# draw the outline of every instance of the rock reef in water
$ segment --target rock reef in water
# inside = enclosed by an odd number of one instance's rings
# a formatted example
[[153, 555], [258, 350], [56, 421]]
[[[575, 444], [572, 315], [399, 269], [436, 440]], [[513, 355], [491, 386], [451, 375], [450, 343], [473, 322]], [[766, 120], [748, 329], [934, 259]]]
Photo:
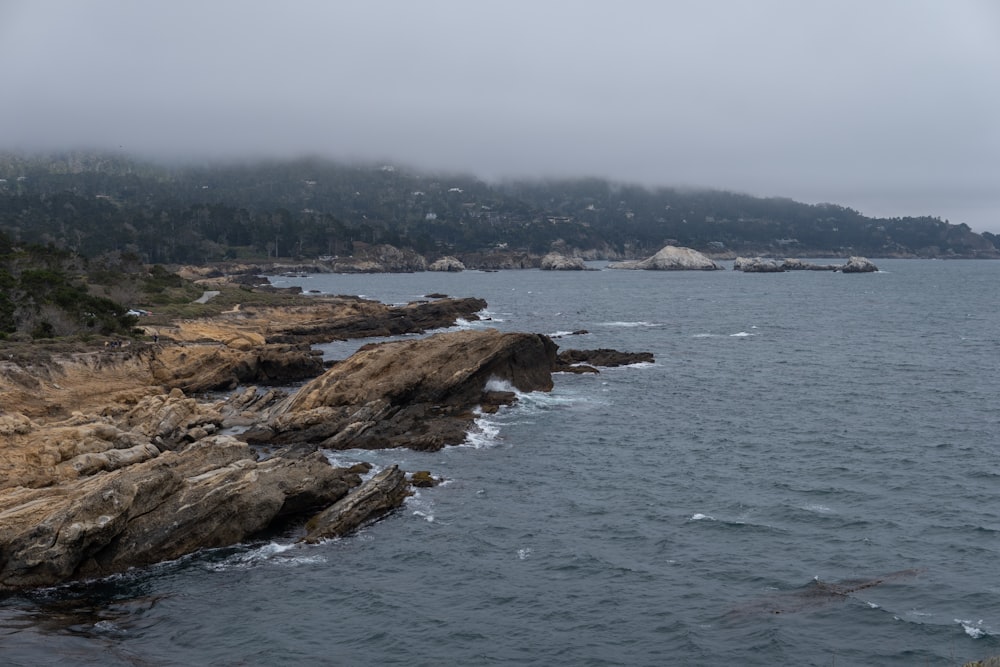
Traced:
[[615, 262], [608, 264], [608, 268], [615, 269], [654, 270], [722, 270], [722, 266], [713, 261], [703, 254], [690, 248], [677, 247], [668, 245], [649, 258], [642, 260]]
[[775, 259], [760, 257], [737, 257], [734, 263], [733, 270], [749, 273], [772, 273], [801, 270], [816, 271], [825, 271], [849, 273], [874, 272], [879, 270], [874, 264], [864, 257], [851, 257], [844, 265], [834, 265], [830, 264], [820, 265], [811, 263], [798, 259], [789, 258], [780, 261]]
[[558, 353], [558, 359], [559, 365], [556, 370], [567, 372], [593, 372], [593, 366], [610, 367], [616, 367], [640, 363], [652, 363], [654, 359], [654, 354], [647, 352], [630, 353], [604, 348], [592, 350], [580, 350], [570, 349]]

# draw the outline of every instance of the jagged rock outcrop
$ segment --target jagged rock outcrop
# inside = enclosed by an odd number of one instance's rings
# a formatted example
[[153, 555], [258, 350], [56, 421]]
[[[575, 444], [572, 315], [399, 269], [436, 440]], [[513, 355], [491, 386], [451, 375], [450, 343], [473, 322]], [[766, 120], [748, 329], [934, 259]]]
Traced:
[[547, 254], [541, 259], [540, 266], [541, 270], [583, 271], [588, 269], [583, 259], [578, 257], [569, 257], [560, 253], [552, 252]]
[[57, 486], [39, 488], [9, 487], [0, 491], [0, 588], [52, 585], [72, 578], [101, 576], [177, 557], [201, 548], [235, 544], [288, 517], [333, 504], [361, 482], [356, 472], [331, 467], [322, 454], [289, 459], [277, 457], [257, 463], [250, 447], [228, 436], [215, 436], [125, 467], [83, 476]]
[[690, 248], [677, 247], [668, 245], [649, 258], [642, 260], [615, 262], [608, 264], [608, 268], [615, 269], [654, 270], [722, 270], [722, 266], [713, 261], [703, 254]]
[[843, 273], [863, 273], [876, 272], [879, 270], [876, 265], [866, 258], [855, 256], [851, 256], [848, 260], [839, 270]]
[[556, 345], [544, 335], [471, 330], [433, 335], [428, 338], [366, 346], [301, 389], [298, 394], [278, 408], [275, 415], [262, 427], [242, 434], [248, 442], [336, 449], [407, 447], [420, 450], [436, 450], [448, 444], [461, 444], [474, 417], [474, 409], [484, 402], [499, 399], [490, 392], [504, 394], [500, 399], [513, 400], [513, 394], [503, 391], [507, 385], [521, 391], [550, 390], [552, 386], [551, 372], [556, 360]]
[[653, 363], [655, 359], [653, 354], [649, 352], [630, 353], [606, 348], [587, 350], [576, 350], [572, 349], [560, 351], [557, 356], [560, 365], [556, 370], [563, 370], [562, 366], [571, 366], [577, 364], [587, 364], [592, 366], [613, 367], [639, 363]]
[[315, 543], [321, 540], [342, 536], [355, 530], [360, 526], [383, 516], [401, 505], [410, 492], [405, 473], [393, 464], [363, 483], [346, 496], [328, 508], [312, 517], [306, 524], [307, 534], [301, 541], [308, 543]]
[[445, 272], [460, 272], [465, 270], [465, 265], [459, 260], [452, 256], [445, 256], [431, 263], [428, 267], [428, 271]]
[[[308, 523], [307, 542], [347, 533], [401, 505], [411, 484], [395, 465], [362, 484], [368, 466], [334, 469], [316, 447], [409, 447], [428, 450], [463, 442], [475, 417], [516, 401], [518, 392], [552, 389], [552, 371], [564, 366], [551, 339], [543, 335], [467, 330], [400, 342], [366, 346], [324, 373], [320, 355], [301, 342], [420, 331], [450, 325], [460, 316], [472, 319], [487, 305], [483, 300], [438, 298], [393, 308], [356, 298], [318, 299], [314, 306], [235, 308], [209, 320], [176, 322], [159, 328], [162, 342], [75, 354], [24, 368], [9, 360], [0, 369], [0, 590], [49, 585], [77, 578], [103, 576], [209, 548], [235, 544], [260, 533]], [[208, 390], [312, 378], [322, 373], [293, 396], [272, 387], [248, 386], [224, 398], [200, 395]], [[589, 362], [606, 365], [635, 362], [596, 351], [581, 352]], [[428, 473], [414, 474], [412, 485], [431, 485], [437, 481]], [[222, 431], [250, 428], [238, 439]]]

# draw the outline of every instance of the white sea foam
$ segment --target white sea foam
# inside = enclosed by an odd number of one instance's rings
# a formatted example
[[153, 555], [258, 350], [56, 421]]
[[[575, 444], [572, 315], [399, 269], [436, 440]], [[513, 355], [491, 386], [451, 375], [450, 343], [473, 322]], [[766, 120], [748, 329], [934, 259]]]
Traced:
[[740, 332], [732, 334], [730, 334], [730, 337], [748, 337], [756, 335], [756, 334], [751, 333], [743, 331]]
[[639, 327], [652, 328], [664, 326], [660, 324], [646, 321], [614, 321], [612, 322], [608, 322], [600, 323], [604, 326], [614, 327], [635, 328]]
[[434, 504], [431, 498], [421, 493], [420, 489], [414, 488], [412, 494], [404, 500], [404, 506], [411, 510], [411, 515], [416, 517], [421, 518], [430, 523], [436, 522], [436, 518], [434, 512]]
[[94, 623], [94, 630], [101, 633], [110, 634], [124, 634], [126, 630], [124, 630], [112, 621], [104, 620]]
[[818, 504], [809, 504], [802, 507], [803, 510], [811, 512], [820, 513], [832, 513], [833, 511], [831, 508], [824, 505]]
[[473, 427], [467, 432], [465, 441], [459, 446], [466, 447], [470, 447], [476, 449], [484, 449], [496, 446], [501, 440], [499, 436], [500, 430], [500, 426], [477, 409]]
[[508, 380], [498, 378], [494, 376], [488, 380], [484, 388], [486, 391], [493, 392], [512, 392], [518, 395], [520, 397], [524, 395], [516, 389]]
[[983, 618], [975, 622], [970, 620], [954, 619], [956, 623], [960, 624], [967, 635], [974, 639], [978, 639], [988, 635], [994, 634], [983, 627]]
[[517, 549], [517, 556], [519, 560], [523, 560], [527, 559], [530, 555], [532, 550], [528, 547]]
[[497, 314], [487, 309], [483, 309], [475, 314], [480, 318], [480, 321], [493, 322], [502, 322], [506, 320], [497, 316]]
[[305, 552], [300, 550], [299, 545], [292, 543], [281, 544], [276, 542], [271, 542], [252, 549], [236, 553], [219, 562], [208, 564], [209, 569], [220, 572], [234, 570], [247, 569], [264, 562], [270, 562], [290, 566], [321, 564], [327, 562], [325, 556]]
[[360, 461], [352, 459], [346, 459], [341, 457], [342, 452], [333, 450], [322, 450], [328, 462], [332, 467], [339, 468], [348, 468], [360, 462]]
[[704, 514], [700, 513], [696, 513], [689, 518], [689, 521], [697, 521], [706, 520], [715, 521], [715, 518], [709, 515]]
[[[360, 463], [364, 463], [365, 461], [358, 459], [341, 458], [344, 452], [331, 450], [321, 450], [325, 457], [332, 467], [339, 468], [349, 468]], [[371, 466], [367, 473], [360, 474], [362, 481], [367, 481], [383, 470], [385, 466], [379, 465], [369, 461], [368, 462]]]

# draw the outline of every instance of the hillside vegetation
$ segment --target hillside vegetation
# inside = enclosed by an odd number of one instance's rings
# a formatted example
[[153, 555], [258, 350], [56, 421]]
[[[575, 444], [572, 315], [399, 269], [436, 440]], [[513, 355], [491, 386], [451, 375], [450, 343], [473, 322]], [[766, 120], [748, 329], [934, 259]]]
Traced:
[[765, 198], [714, 190], [651, 189], [594, 179], [490, 183], [465, 175], [427, 174], [386, 165], [348, 165], [316, 159], [276, 162], [169, 167], [116, 156], [77, 153], [55, 156], [0, 155], [0, 229], [16, 244], [39, 244], [94, 257], [111, 252], [131, 254], [145, 263], [203, 263], [229, 259], [313, 259], [323, 256], [349, 256], [360, 248], [382, 243], [414, 251], [432, 259], [445, 255], [509, 251], [543, 254], [555, 247], [593, 259], [645, 257], [669, 243], [719, 255], [838, 256], [998, 257], [997, 237], [933, 217], [870, 218], [839, 204], [810, 205], [783, 198]]

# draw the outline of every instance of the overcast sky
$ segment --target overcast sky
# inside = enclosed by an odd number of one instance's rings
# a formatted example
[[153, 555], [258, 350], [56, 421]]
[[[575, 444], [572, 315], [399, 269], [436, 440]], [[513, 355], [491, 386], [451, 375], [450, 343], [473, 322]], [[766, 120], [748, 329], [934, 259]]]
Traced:
[[88, 147], [175, 158], [320, 155], [474, 173], [482, 177], [591, 175], [652, 185], [704, 186], [851, 206], [871, 216], [934, 215], [981, 230], [1000, 231], [1000, 3], [996, 0], [564, 0], [268, 0], [0, 0], [0, 149], [55, 150]]

